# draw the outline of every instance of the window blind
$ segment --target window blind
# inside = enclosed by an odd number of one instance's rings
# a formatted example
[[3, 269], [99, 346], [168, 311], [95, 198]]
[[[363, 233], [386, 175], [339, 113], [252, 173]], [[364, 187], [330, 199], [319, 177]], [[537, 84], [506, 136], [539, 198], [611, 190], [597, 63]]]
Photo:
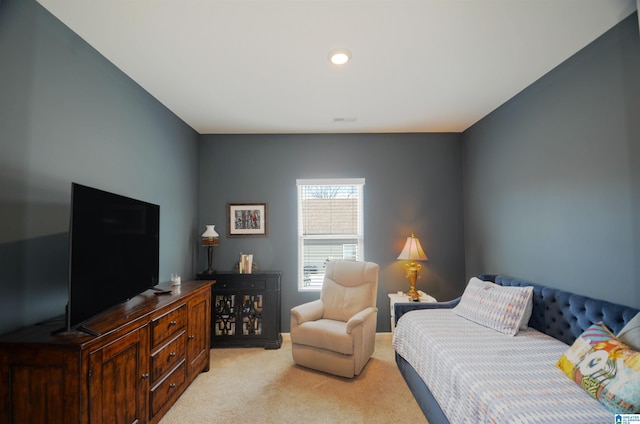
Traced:
[[298, 179], [297, 183], [298, 191], [299, 289], [316, 290], [321, 289], [326, 261], [332, 259], [363, 260], [363, 195], [364, 179], [324, 179], [318, 180]]

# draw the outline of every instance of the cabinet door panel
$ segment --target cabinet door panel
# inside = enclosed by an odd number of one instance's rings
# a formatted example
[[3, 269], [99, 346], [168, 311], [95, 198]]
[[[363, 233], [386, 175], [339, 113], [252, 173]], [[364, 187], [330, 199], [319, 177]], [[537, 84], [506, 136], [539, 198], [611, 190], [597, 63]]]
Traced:
[[188, 375], [192, 375], [196, 370], [200, 370], [203, 365], [208, 368], [210, 342], [209, 340], [210, 318], [210, 296], [202, 295], [189, 302], [189, 315], [188, 334], [187, 349]]
[[149, 389], [148, 360], [149, 333], [147, 325], [129, 333], [100, 349], [91, 353], [89, 358], [90, 376], [90, 415], [92, 423], [143, 423], [147, 421], [146, 416]]
[[226, 294], [215, 294], [215, 325], [214, 332], [215, 336], [232, 336], [236, 334], [236, 295], [224, 293]]
[[12, 397], [18, 405], [13, 411], [12, 422], [19, 423], [65, 424], [64, 408], [46, 408], [50, 404], [62, 404], [64, 395], [64, 368], [25, 366], [27, 367], [15, 366], [12, 371], [11, 391]]
[[242, 326], [242, 336], [250, 336], [252, 335], [261, 336], [263, 327], [263, 294], [243, 294], [242, 299], [242, 308], [241, 312]]

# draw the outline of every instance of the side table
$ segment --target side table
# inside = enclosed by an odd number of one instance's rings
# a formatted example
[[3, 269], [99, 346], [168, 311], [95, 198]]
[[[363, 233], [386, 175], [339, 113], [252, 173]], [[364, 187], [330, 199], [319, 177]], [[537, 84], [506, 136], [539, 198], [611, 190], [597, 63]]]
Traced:
[[[390, 300], [390, 307], [391, 329], [392, 334], [395, 328], [395, 316], [394, 305], [399, 302], [406, 303], [411, 303], [412, 301], [410, 297], [405, 294], [393, 293], [389, 293], [388, 296]], [[420, 303], [434, 303], [438, 301], [433, 297], [428, 295], [421, 291], [418, 291], [420, 295]]]

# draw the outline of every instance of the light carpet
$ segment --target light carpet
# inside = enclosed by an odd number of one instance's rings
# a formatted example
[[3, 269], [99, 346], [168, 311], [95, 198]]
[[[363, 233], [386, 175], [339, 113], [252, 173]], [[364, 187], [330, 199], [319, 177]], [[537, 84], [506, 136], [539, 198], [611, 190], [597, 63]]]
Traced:
[[359, 376], [352, 379], [337, 377], [294, 365], [289, 334], [283, 334], [283, 346], [276, 350], [267, 350], [260, 348], [228, 348], [211, 350], [211, 367], [209, 372], [201, 373], [160, 422], [160, 424], [200, 424], [222, 422], [259, 423], [427, 423], [425, 418], [395, 364], [391, 333], [377, 333], [375, 353]]

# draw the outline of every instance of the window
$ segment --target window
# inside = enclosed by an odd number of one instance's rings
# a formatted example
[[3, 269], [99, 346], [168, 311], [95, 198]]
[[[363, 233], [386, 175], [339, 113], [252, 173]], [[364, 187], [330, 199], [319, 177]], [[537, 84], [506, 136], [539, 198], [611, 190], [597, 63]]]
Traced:
[[364, 179], [298, 179], [297, 183], [298, 199], [298, 258], [299, 290], [317, 291], [321, 289], [326, 261], [330, 259], [363, 260], [363, 195]]

